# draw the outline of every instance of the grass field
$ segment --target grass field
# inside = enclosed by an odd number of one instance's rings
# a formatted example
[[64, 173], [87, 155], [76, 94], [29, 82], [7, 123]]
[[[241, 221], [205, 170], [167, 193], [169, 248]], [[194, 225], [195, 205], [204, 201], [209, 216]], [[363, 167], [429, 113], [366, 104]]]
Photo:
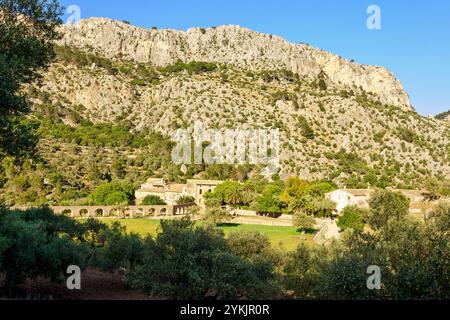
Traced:
[[[267, 236], [270, 240], [273, 246], [282, 248], [282, 249], [290, 251], [295, 249], [301, 242], [312, 243], [313, 234], [309, 233], [303, 235], [298, 231], [296, 227], [276, 226], [259, 225], [239, 224], [224, 224], [219, 227], [224, 231], [225, 236], [229, 236], [232, 231], [257, 231]], [[103, 221], [107, 223], [111, 223], [118, 220], [122, 225], [126, 227], [128, 231], [140, 234], [140, 235], [144, 236], [148, 234], [155, 235], [157, 234], [160, 221], [151, 219], [104, 219]]]

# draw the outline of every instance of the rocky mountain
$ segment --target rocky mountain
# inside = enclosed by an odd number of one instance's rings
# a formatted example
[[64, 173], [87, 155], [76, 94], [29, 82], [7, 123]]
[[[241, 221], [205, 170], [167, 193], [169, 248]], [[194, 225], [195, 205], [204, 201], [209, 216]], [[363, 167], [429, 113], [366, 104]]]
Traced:
[[439, 120], [445, 121], [449, 123], [450, 123], [450, 110], [447, 111], [437, 115], [436, 116], [435, 118]]
[[[281, 133], [281, 156], [282, 174], [297, 174], [306, 179], [330, 178], [349, 186], [364, 186], [369, 185], [415, 187], [431, 176], [442, 180], [450, 178], [449, 161], [449, 127], [447, 123], [417, 115], [400, 83], [386, 68], [358, 64], [304, 44], [292, 44], [279, 37], [259, 33], [236, 26], [226, 26], [206, 29], [196, 28], [185, 32], [174, 30], [147, 30], [109, 19], [89, 19], [61, 29], [62, 39], [58, 42], [57, 60], [46, 73], [42, 81], [27, 89], [38, 114], [56, 115], [70, 126], [77, 126], [81, 118], [95, 123], [128, 121], [136, 132], [146, 129], [158, 132], [167, 137], [177, 128], [186, 128], [198, 119], [211, 128], [279, 128]], [[51, 150], [48, 157], [54, 158]]]
[[316, 78], [322, 71], [326, 74], [329, 80], [337, 85], [345, 87], [353, 86], [360, 87], [365, 91], [375, 94], [383, 103], [401, 106], [410, 107], [409, 99], [401, 84], [386, 68], [362, 65], [347, 61], [336, 55], [317, 49], [305, 44], [291, 44], [280, 37], [259, 33], [237, 26], [224, 26], [206, 29], [200, 28], [190, 29], [186, 32], [175, 30], [150, 30], [138, 28], [125, 23], [112, 20], [95, 18], [84, 20], [70, 27], [65, 26], [62, 30], [63, 36], [61, 44], [74, 47], [91, 49], [108, 58], [127, 59], [139, 62], [150, 63], [155, 66], [165, 66], [173, 64], [179, 59], [184, 62], [197, 61], [212, 62], [230, 64], [240, 68], [255, 70], [287, 70], [304, 77]]

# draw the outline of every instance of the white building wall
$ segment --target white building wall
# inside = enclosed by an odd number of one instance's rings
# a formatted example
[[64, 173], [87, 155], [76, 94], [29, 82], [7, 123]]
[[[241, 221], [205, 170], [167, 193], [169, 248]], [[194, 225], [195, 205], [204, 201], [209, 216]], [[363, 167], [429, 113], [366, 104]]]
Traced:
[[338, 213], [341, 213], [344, 208], [349, 205], [352, 205], [352, 195], [342, 190], [336, 190], [332, 192], [327, 194], [326, 197], [330, 200], [336, 203], [336, 209]]
[[336, 208], [338, 215], [342, 212], [345, 207], [350, 206], [357, 206], [363, 208], [368, 208], [367, 196], [360, 195], [356, 196], [345, 190], [336, 190], [332, 192], [327, 194], [326, 197], [330, 200], [336, 202]]

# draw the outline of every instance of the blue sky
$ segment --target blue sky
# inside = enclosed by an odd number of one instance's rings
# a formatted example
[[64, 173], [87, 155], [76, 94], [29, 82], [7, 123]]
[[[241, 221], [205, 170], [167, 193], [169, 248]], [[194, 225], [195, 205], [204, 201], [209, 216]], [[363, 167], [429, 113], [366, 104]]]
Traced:
[[[450, 109], [450, 0], [370, 0], [279, 0], [275, 1], [259, 0], [158, 0], [61, 0], [63, 6], [77, 5], [81, 8], [81, 18], [96, 17], [107, 17], [120, 20], [128, 20], [134, 25], [148, 28], [155, 27], [186, 30], [191, 27], [208, 27], [229, 24], [240, 25], [261, 32], [279, 35], [294, 43], [304, 42], [361, 63], [385, 66], [399, 78], [410, 96], [413, 105], [421, 115], [436, 114]], [[366, 26], [368, 15], [366, 11], [369, 5], [378, 5], [381, 10], [381, 30], [369, 30]]]

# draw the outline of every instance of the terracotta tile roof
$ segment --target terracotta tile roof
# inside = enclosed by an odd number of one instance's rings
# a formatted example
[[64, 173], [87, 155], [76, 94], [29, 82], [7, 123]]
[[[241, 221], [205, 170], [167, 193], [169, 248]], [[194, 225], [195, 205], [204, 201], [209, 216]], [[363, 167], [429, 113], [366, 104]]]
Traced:
[[187, 186], [188, 185], [182, 184], [171, 184], [167, 186], [169, 187], [168, 188], [160, 187], [150, 187], [142, 188], [136, 191], [137, 192], [159, 193], [172, 192], [178, 193], [182, 193]]
[[154, 193], [164, 193], [166, 190], [163, 188], [142, 188], [138, 190], [137, 191], [137, 192], [141, 192]]
[[182, 184], [169, 184], [169, 190], [166, 191], [175, 192], [182, 193], [187, 186], [188, 185]]

